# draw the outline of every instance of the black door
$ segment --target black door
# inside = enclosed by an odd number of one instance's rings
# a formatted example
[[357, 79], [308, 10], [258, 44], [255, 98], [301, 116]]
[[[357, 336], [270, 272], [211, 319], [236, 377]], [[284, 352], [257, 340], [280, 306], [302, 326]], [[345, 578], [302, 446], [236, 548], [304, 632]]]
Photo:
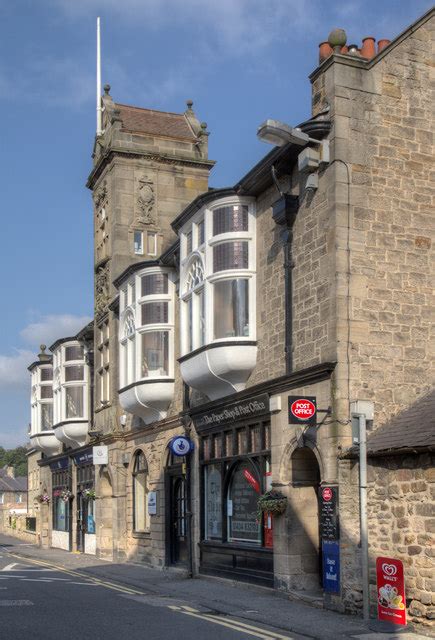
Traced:
[[172, 564], [186, 564], [188, 559], [187, 544], [186, 498], [186, 482], [184, 476], [172, 476], [170, 479], [170, 560]]
[[82, 493], [80, 492], [77, 497], [77, 551], [84, 553], [84, 546], [86, 529], [87, 515], [88, 508], [87, 510], [88, 501], [84, 499]]

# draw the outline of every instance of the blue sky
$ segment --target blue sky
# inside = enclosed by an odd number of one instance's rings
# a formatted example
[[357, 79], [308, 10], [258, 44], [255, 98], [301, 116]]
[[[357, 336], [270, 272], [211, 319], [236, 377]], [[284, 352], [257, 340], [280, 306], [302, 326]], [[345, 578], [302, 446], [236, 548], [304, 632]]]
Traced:
[[186, 99], [193, 99], [197, 116], [208, 123], [210, 134], [209, 156], [217, 161], [209, 185], [217, 187], [233, 184], [270, 149], [256, 140], [256, 126], [268, 116], [296, 124], [310, 116], [310, 84], [307, 76], [316, 67], [319, 44], [336, 25], [346, 29], [349, 42], [361, 43], [362, 37], [393, 38], [428, 9], [433, 2], [422, 0], [346, 0], [143, 0], [18, 0], [0, 3], [0, 167], [2, 180], [1, 293], [3, 304], [0, 337], [0, 446], [11, 447], [25, 442], [29, 414], [29, 376], [27, 368], [42, 341], [50, 345], [57, 338], [77, 332], [92, 314], [92, 211], [90, 194], [84, 185], [91, 166], [91, 153], [95, 128], [95, 17], [100, 14], [102, 26], [103, 83], [110, 82], [114, 101], [176, 112], [184, 111]]

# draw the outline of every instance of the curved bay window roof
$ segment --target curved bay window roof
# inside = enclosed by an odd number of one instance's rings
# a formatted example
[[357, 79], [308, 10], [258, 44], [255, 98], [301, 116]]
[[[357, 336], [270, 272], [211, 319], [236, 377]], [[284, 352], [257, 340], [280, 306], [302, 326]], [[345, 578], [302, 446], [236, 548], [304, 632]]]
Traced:
[[54, 434], [53, 427], [53, 374], [52, 359], [43, 352], [40, 357], [45, 356], [28, 367], [31, 374], [31, 417], [30, 438], [32, 445], [35, 449], [40, 450], [49, 455], [55, 453], [59, 448], [59, 443]]
[[208, 203], [187, 220], [180, 229], [181, 255], [180, 295], [181, 301], [181, 373], [186, 383], [204, 393], [213, 400], [243, 389], [256, 363], [256, 326], [255, 322], [256, 300], [255, 206], [252, 198], [231, 195]]
[[140, 417], [146, 423], [163, 419], [174, 395], [174, 285], [170, 269], [151, 262], [150, 266], [139, 265], [136, 270], [128, 270], [125, 278], [118, 279], [117, 284], [120, 290], [119, 355], [120, 386], [119, 393], [121, 406], [127, 411]]
[[74, 338], [66, 338], [56, 342], [51, 348], [53, 355], [53, 426], [56, 437], [60, 442], [72, 447], [85, 445], [89, 427], [89, 367], [85, 360], [84, 346]]

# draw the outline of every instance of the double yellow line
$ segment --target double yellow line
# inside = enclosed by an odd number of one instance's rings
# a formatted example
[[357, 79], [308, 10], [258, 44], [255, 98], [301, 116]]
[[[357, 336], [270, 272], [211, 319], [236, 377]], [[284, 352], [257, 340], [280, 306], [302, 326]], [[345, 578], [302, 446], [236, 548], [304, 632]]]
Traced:
[[[202, 613], [198, 610], [187, 606], [180, 606], [168, 605], [169, 609], [198, 619], [229, 628], [263, 640], [291, 640], [291, 636], [286, 636], [274, 631], [268, 630], [236, 620], [229, 618], [207, 613]], [[49, 568], [60, 572], [118, 592], [123, 594], [144, 596], [149, 595], [142, 591], [90, 576], [74, 570], [69, 569], [47, 562], [8, 552], [10, 556], [25, 562]]]
[[131, 595], [146, 595], [143, 591], [132, 589], [128, 587], [87, 575], [74, 570], [64, 568], [64, 567], [47, 562], [28, 558], [24, 556], [16, 555], [18, 554], [9, 553], [9, 555], [17, 559], [37, 565], [44, 566], [71, 576], [80, 578], [97, 585], [123, 593]]
[[186, 615], [219, 625], [265, 640], [291, 640], [291, 636], [285, 636], [277, 632], [268, 630], [229, 618], [224, 618], [218, 615], [205, 613], [201, 613], [200, 611], [187, 606], [168, 606], [172, 610], [177, 611]]

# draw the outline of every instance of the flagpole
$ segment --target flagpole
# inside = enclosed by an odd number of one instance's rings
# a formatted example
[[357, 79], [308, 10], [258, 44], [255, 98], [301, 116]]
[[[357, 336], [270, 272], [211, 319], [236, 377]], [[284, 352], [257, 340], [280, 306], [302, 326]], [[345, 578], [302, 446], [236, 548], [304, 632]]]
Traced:
[[100, 17], [97, 17], [97, 57], [96, 80], [96, 110], [97, 120], [96, 135], [99, 136], [102, 134], [102, 119], [101, 96], [101, 51], [100, 28]]

